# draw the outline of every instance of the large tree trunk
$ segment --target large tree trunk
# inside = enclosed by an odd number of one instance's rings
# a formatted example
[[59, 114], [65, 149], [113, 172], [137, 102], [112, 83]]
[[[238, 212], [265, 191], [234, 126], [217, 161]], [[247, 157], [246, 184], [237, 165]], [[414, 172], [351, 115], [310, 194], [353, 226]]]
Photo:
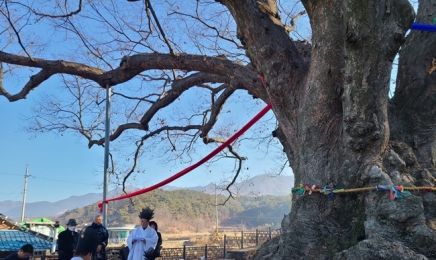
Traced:
[[[288, 38], [286, 31], [276, 20], [277, 13], [272, 1], [263, 1], [259, 8], [250, 1], [230, 1], [220, 1], [228, 7], [238, 23], [238, 36], [242, 41], [253, 64], [265, 79], [268, 96], [280, 124], [278, 135], [285, 148], [297, 183], [337, 185], [344, 188], [373, 187], [380, 184], [414, 186], [435, 184], [434, 175], [430, 169], [434, 164], [436, 150], [434, 119], [434, 76], [427, 73], [427, 65], [433, 60], [435, 35], [429, 40], [429, 33], [413, 32], [403, 49], [399, 73], [398, 90], [388, 113], [388, 96], [392, 63], [414, 18], [414, 10], [407, 0], [385, 0], [302, 1], [308, 13], [313, 31], [310, 64], [306, 63], [300, 48]], [[280, 237], [264, 245], [255, 259], [417, 259], [436, 258], [435, 193], [414, 193], [399, 200], [390, 200], [388, 192], [366, 192], [337, 195], [330, 199], [319, 193], [294, 196], [292, 210], [282, 223], [283, 233]], [[421, 9], [427, 10], [421, 16], [426, 18], [436, 10], [432, 1], [421, 2]], [[393, 128], [399, 131], [391, 131], [389, 118]], [[427, 46], [423, 48], [419, 47], [424, 41]]]

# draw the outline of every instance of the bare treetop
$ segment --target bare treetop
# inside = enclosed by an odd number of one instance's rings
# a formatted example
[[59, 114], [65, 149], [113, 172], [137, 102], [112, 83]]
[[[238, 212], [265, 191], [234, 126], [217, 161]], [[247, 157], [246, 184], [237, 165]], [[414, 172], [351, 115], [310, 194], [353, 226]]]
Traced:
[[[144, 153], [144, 147], [163, 146], [162, 152], [176, 159], [189, 154], [195, 150], [193, 145], [199, 140], [206, 144], [224, 142], [241, 124], [228, 128], [217, 124], [221, 111], [235, 102], [228, 99], [238, 91], [247, 90], [254, 97], [269, 101], [256, 71], [245, 54], [245, 48], [236, 37], [236, 25], [231, 15], [222, 4], [213, 2], [167, 1], [163, 3], [116, 1], [35, 1], [30, 3], [6, 2], [2, 4], [2, 19], [9, 24], [9, 29], [2, 33], [9, 41], [3, 45], [0, 59], [3, 63], [3, 82], [0, 86], [0, 94], [12, 102], [27, 98], [36, 88], [43, 88], [49, 78], [55, 77], [67, 92], [62, 101], [54, 94], [42, 97], [29, 126], [30, 131], [43, 132], [50, 131], [79, 133], [89, 141], [89, 146], [104, 145], [103, 122], [104, 97], [101, 89], [108, 84], [114, 87], [111, 142], [123, 136], [133, 144], [136, 150], [132, 155], [134, 164], [113, 162], [113, 173], [125, 184], [128, 178], [138, 167], [137, 161]], [[179, 109], [177, 104], [182, 95], [190, 97], [192, 104]], [[295, 26], [291, 13], [302, 15], [301, 8], [287, 13], [291, 26]], [[11, 85], [14, 80], [23, 84], [21, 90], [15, 93]], [[239, 156], [235, 149], [230, 149], [231, 157], [241, 161], [245, 156]], [[257, 101], [248, 95], [243, 99], [255, 105]], [[179, 111], [170, 117], [166, 111]], [[236, 173], [241, 172], [241, 166], [237, 166]], [[31, 76], [27, 82], [25, 74]]]

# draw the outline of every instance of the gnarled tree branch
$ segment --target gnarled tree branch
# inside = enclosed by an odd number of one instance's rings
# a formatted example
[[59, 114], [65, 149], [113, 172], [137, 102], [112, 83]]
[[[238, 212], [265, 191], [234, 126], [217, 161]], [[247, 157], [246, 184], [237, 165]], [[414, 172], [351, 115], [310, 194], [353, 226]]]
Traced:
[[233, 87], [239, 89], [245, 89], [249, 90], [258, 96], [264, 96], [260, 82], [256, 74], [243, 66], [225, 59], [196, 55], [192, 55], [180, 54], [176, 56], [155, 53], [151, 54], [140, 54], [124, 57], [119, 68], [105, 72], [101, 69], [74, 62], [69, 62], [61, 60], [56, 61], [34, 58], [32, 59], [18, 55], [11, 54], [4, 52], [0, 52], [0, 62], [18, 65], [45, 69], [53, 74], [62, 73], [78, 76], [94, 81], [104, 87], [107, 81], [112, 86], [128, 81], [143, 71], [151, 69], [177, 69], [189, 71], [198, 71], [215, 74], [229, 78], [228, 83]]

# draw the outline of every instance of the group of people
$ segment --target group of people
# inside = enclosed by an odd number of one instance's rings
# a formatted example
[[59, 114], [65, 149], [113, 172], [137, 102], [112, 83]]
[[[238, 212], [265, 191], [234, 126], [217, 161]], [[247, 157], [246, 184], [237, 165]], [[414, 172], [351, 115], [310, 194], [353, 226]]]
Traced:
[[[70, 219], [67, 224], [68, 229], [60, 233], [58, 238], [59, 260], [107, 260], [106, 249], [109, 237], [107, 229], [102, 224], [102, 216], [99, 214], [95, 216], [93, 224], [79, 234], [74, 230], [77, 225], [75, 219]], [[154, 221], [150, 221], [154, 216], [154, 211], [147, 207], [140, 212], [139, 216], [141, 225], [132, 231], [127, 238], [127, 250], [121, 251], [127, 256], [126, 260], [154, 260], [159, 257], [162, 246], [162, 237], [158, 229], [158, 224]]]
[[[100, 213], [94, 217], [92, 225], [85, 228], [79, 234], [76, 230], [77, 223], [74, 219], [70, 219], [67, 224], [67, 229], [59, 234], [58, 239], [58, 260], [107, 260], [105, 249], [107, 245], [109, 234], [106, 228], [102, 224], [102, 217]], [[30, 244], [26, 244], [21, 247], [19, 251], [9, 255], [4, 260], [29, 260], [30, 256], [33, 255], [34, 247]]]
[[[77, 223], [75, 219], [70, 219], [67, 223], [67, 229], [59, 234], [58, 239], [58, 260], [107, 260], [106, 247], [108, 243], [109, 235], [108, 231], [102, 224], [102, 214], [97, 214], [94, 218], [92, 225], [85, 228], [79, 233], [76, 230]], [[127, 252], [125, 252], [128, 260], [154, 260], [159, 257], [162, 246], [162, 239], [161, 235], [158, 231], [158, 224], [154, 221], [150, 221], [154, 216], [154, 211], [147, 207], [140, 212], [139, 216], [141, 225], [132, 231], [127, 238]], [[34, 249], [31, 244], [26, 244], [21, 247], [19, 251], [7, 256], [4, 260], [28, 260], [33, 253]]]
[[58, 239], [58, 260], [78, 260], [82, 259], [87, 260], [107, 260], [106, 251], [106, 247], [108, 243], [109, 235], [108, 231], [102, 224], [102, 214], [98, 214], [94, 216], [92, 224], [84, 229], [79, 234], [76, 230], [77, 223], [75, 219], [70, 219], [67, 223], [67, 229], [59, 234]]

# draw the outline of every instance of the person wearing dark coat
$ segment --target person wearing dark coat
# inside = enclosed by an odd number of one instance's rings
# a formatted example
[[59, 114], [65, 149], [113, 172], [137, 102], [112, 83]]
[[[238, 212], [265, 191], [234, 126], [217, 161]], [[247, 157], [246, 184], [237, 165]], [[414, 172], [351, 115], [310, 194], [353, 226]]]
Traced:
[[77, 232], [75, 231], [77, 224], [76, 220], [74, 219], [69, 219], [69, 220], [66, 225], [67, 225], [67, 229], [63, 231], [59, 234], [57, 242], [58, 244], [58, 260], [70, 260], [73, 256], [76, 250], [76, 248], [78, 241], [79, 236]]
[[90, 227], [86, 227], [80, 232], [79, 237], [78, 243], [74, 257], [70, 259], [73, 260], [91, 260], [92, 258], [92, 252], [94, 251], [98, 244], [99, 239], [98, 234], [96, 230]]
[[152, 227], [157, 233], [158, 237], [158, 241], [152, 256], [151, 256], [150, 260], [154, 260], [156, 258], [161, 256], [162, 242], [162, 237], [160, 232], [158, 232], [158, 224], [154, 221], [150, 221], [149, 223], [150, 227]]
[[5, 260], [29, 260], [31, 255], [33, 255], [34, 249], [32, 245], [30, 244], [26, 244], [22, 246], [19, 251], [11, 254], [6, 257]]
[[94, 221], [90, 227], [91, 228], [97, 231], [98, 235], [97, 247], [94, 250], [92, 256], [92, 260], [107, 260], [106, 246], [108, 245], [109, 234], [106, 228], [102, 224], [102, 214], [98, 214], [94, 217]]

